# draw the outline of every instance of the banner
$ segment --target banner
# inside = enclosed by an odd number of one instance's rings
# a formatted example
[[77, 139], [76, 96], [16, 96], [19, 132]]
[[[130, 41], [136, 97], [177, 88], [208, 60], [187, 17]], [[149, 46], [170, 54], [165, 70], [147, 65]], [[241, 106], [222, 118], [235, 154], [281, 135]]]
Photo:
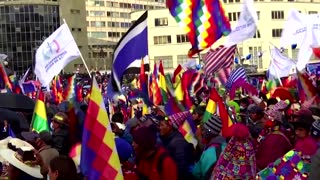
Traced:
[[80, 57], [80, 52], [76, 43], [67, 25], [68, 24], [63, 24], [41, 44], [36, 53], [35, 73], [39, 80], [43, 86], [47, 86], [53, 78], [54, 76], [58, 75], [63, 68], [69, 63], [76, 58]]

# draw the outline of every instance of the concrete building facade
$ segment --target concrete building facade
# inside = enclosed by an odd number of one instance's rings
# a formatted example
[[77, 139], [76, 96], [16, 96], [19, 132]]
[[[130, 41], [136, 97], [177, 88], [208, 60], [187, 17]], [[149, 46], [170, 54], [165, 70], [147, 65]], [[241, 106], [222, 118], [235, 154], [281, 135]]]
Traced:
[[[70, 0], [66, 1], [62, 0], [0, 0], [0, 53], [8, 55], [7, 61], [8, 61], [10, 68], [20, 74], [24, 73], [29, 67], [34, 67], [35, 54], [37, 49], [46, 38], [58, 28], [63, 21], [65, 19], [84, 57], [87, 58], [87, 46], [88, 42], [85, 21], [86, 16], [85, 11], [85, 0]], [[81, 66], [79, 61], [75, 61], [64, 69], [67, 71], [72, 71], [76, 67]]]
[[165, 8], [165, 0], [86, 0], [87, 29], [88, 33], [89, 43], [89, 59], [93, 62], [93, 66], [89, 67], [93, 70], [111, 70], [112, 65], [112, 61], [113, 51], [116, 44], [131, 26], [131, 12], [138, 10], [144, 10]]
[[[254, 5], [258, 15], [258, 30], [253, 38], [242, 43], [238, 44], [236, 56], [240, 58], [251, 54], [252, 58], [243, 63], [256, 66], [258, 72], [268, 69], [270, 62], [270, 56], [269, 49], [273, 43], [273, 45], [279, 46], [281, 34], [286, 20], [291, 9], [295, 9], [306, 14], [316, 14], [320, 12], [320, 0], [304, 0], [300, 1], [284, 0], [255, 0]], [[187, 53], [191, 46], [187, 37], [182, 28], [178, 26], [174, 18], [170, 14], [168, 9], [161, 9], [157, 10], [149, 10], [148, 19], [149, 56], [151, 63], [162, 60], [165, 68], [168, 70], [173, 70], [178, 64], [182, 64], [188, 60]], [[240, 14], [243, 0], [224, 0], [225, 5], [226, 15], [230, 21], [233, 28], [235, 26]], [[299, 50], [299, 46], [295, 49], [291, 49], [291, 47], [285, 47], [284, 54], [296, 60]], [[144, 11], [136, 11], [131, 14], [132, 20], [133, 21], [137, 19], [142, 15]], [[214, 48], [224, 43], [225, 38], [222, 38], [211, 47]], [[204, 57], [206, 50], [200, 53], [200, 60]], [[263, 52], [262, 58], [258, 55]], [[199, 60], [199, 57], [193, 57], [195, 58]]]

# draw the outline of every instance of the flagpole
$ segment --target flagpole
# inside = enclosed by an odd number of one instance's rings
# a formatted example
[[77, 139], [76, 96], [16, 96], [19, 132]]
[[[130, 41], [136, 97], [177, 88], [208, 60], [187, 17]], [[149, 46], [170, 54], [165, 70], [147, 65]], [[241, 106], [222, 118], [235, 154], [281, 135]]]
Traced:
[[[91, 74], [85, 61], [80, 50], [79, 49], [80, 55], [80, 57], [88, 73], [90, 78], [92, 78]], [[65, 19], [63, 17], [63, 21], [67, 26], [69, 30], [70, 32], [70, 30], [67, 23]]]

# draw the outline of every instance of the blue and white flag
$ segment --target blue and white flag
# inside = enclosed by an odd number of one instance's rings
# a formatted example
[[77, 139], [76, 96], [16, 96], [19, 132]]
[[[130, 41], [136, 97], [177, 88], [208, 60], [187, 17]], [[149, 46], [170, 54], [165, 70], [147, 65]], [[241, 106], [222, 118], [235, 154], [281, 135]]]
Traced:
[[226, 83], [225, 88], [229, 90], [231, 89], [233, 83], [234, 83], [239, 79], [245, 79], [243, 80], [247, 81], [247, 78], [245, 70], [243, 67], [240, 67], [236, 69], [231, 72], [229, 77]]
[[121, 91], [121, 87], [123, 75], [132, 73], [136, 74], [140, 74], [141, 61], [143, 58], [145, 66], [145, 71], [149, 71], [148, 47], [148, 41], [147, 18], [147, 10], [133, 25], [127, 32], [120, 40], [116, 47], [114, 52], [113, 63], [113, 69], [111, 77], [112, 79], [112, 86], [115, 91]]
[[37, 91], [37, 88], [33, 81], [29, 81], [27, 82], [21, 83], [20, 86], [23, 94], [26, 94], [31, 93]]

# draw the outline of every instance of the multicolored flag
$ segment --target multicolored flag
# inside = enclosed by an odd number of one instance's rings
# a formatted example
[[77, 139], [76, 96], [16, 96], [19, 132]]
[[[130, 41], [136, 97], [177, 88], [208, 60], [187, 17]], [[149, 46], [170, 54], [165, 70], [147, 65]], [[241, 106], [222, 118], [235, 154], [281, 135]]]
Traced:
[[225, 15], [225, 12], [220, 1], [221, 0], [197, 0], [199, 1], [191, 0], [167, 0], [167, 7], [169, 8], [171, 15], [175, 18], [179, 25], [183, 27], [186, 32], [191, 43], [192, 47], [188, 54], [190, 58], [195, 54], [211, 46], [215, 42], [223, 36], [227, 36], [231, 32], [231, 28], [230, 23], [228, 19]]
[[35, 106], [32, 119], [31, 126], [31, 130], [34, 131], [38, 132], [38, 133], [42, 131], [49, 131], [49, 125], [47, 119], [46, 109], [45, 102], [45, 96], [41, 89], [38, 92], [38, 97]]
[[76, 81], [76, 74], [73, 74], [75, 75], [69, 77], [68, 79], [67, 86], [63, 93], [63, 98], [64, 100], [68, 100], [75, 101], [76, 97], [76, 84], [77, 86]]
[[11, 93], [12, 91], [13, 87], [12, 83], [7, 75], [5, 68], [2, 64], [1, 62], [0, 65], [0, 81], [2, 81], [7, 91], [7, 92]]
[[163, 66], [162, 61], [160, 61], [159, 68], [159, 87], [161, 91], [162, 99], [162, 100], [165, 105], [168, 101], [167, 87], [166, 82]]
[[151, 88], [152, 96], [153, 104], [155, 105], [159, 105], [163, 102], [162, 101], [161, 91], [158, 85], [158, 71], [156, 63], [155, 62], [152, 76], [152, 81], [151, 86], [149, 85], [150, 90]]
[[104, 103], [103, 98], [96, 80], [93, 77], [93, 79], [86, 118], [84, 124], [84, 128], [82, 138], [81, 158], [80, 165], [81, 171], [89, 180], [99, 179], [122, 180], [123, 178], [120, 162], [115, 143], [115, 137], [111, 129], [110, 123], [106, 109]]
[[215, 49], [210, 49], [207, 53], [203, 60], [204, 64], [204, 71], [207, 75], [217, 72], [221, 69], [225, 68], [229, 68], [234, 62], [234, 55], [236, 51], [236, 45], [228, 47], [220, 46]]
[[298, 81], [298, 85], [299, 97], [302, 103], [303, 102], [312, 99], [315, 95], [316, 97], [318, 92], [316, 88], [309, 79], [309, 77], [307, 73], [299, 72], [297, 69], [297, 75], [299, 80]]
[[234, 82], [235, 83], [238, 79], [242, 79], [246, 82], [247, 82], [247, 78], [245, 70], [243, 67], [240, 67], [234, 70], [230, 73], [230, 76], [227, 81], [225, 85], [226, 89], [230, 90]]

